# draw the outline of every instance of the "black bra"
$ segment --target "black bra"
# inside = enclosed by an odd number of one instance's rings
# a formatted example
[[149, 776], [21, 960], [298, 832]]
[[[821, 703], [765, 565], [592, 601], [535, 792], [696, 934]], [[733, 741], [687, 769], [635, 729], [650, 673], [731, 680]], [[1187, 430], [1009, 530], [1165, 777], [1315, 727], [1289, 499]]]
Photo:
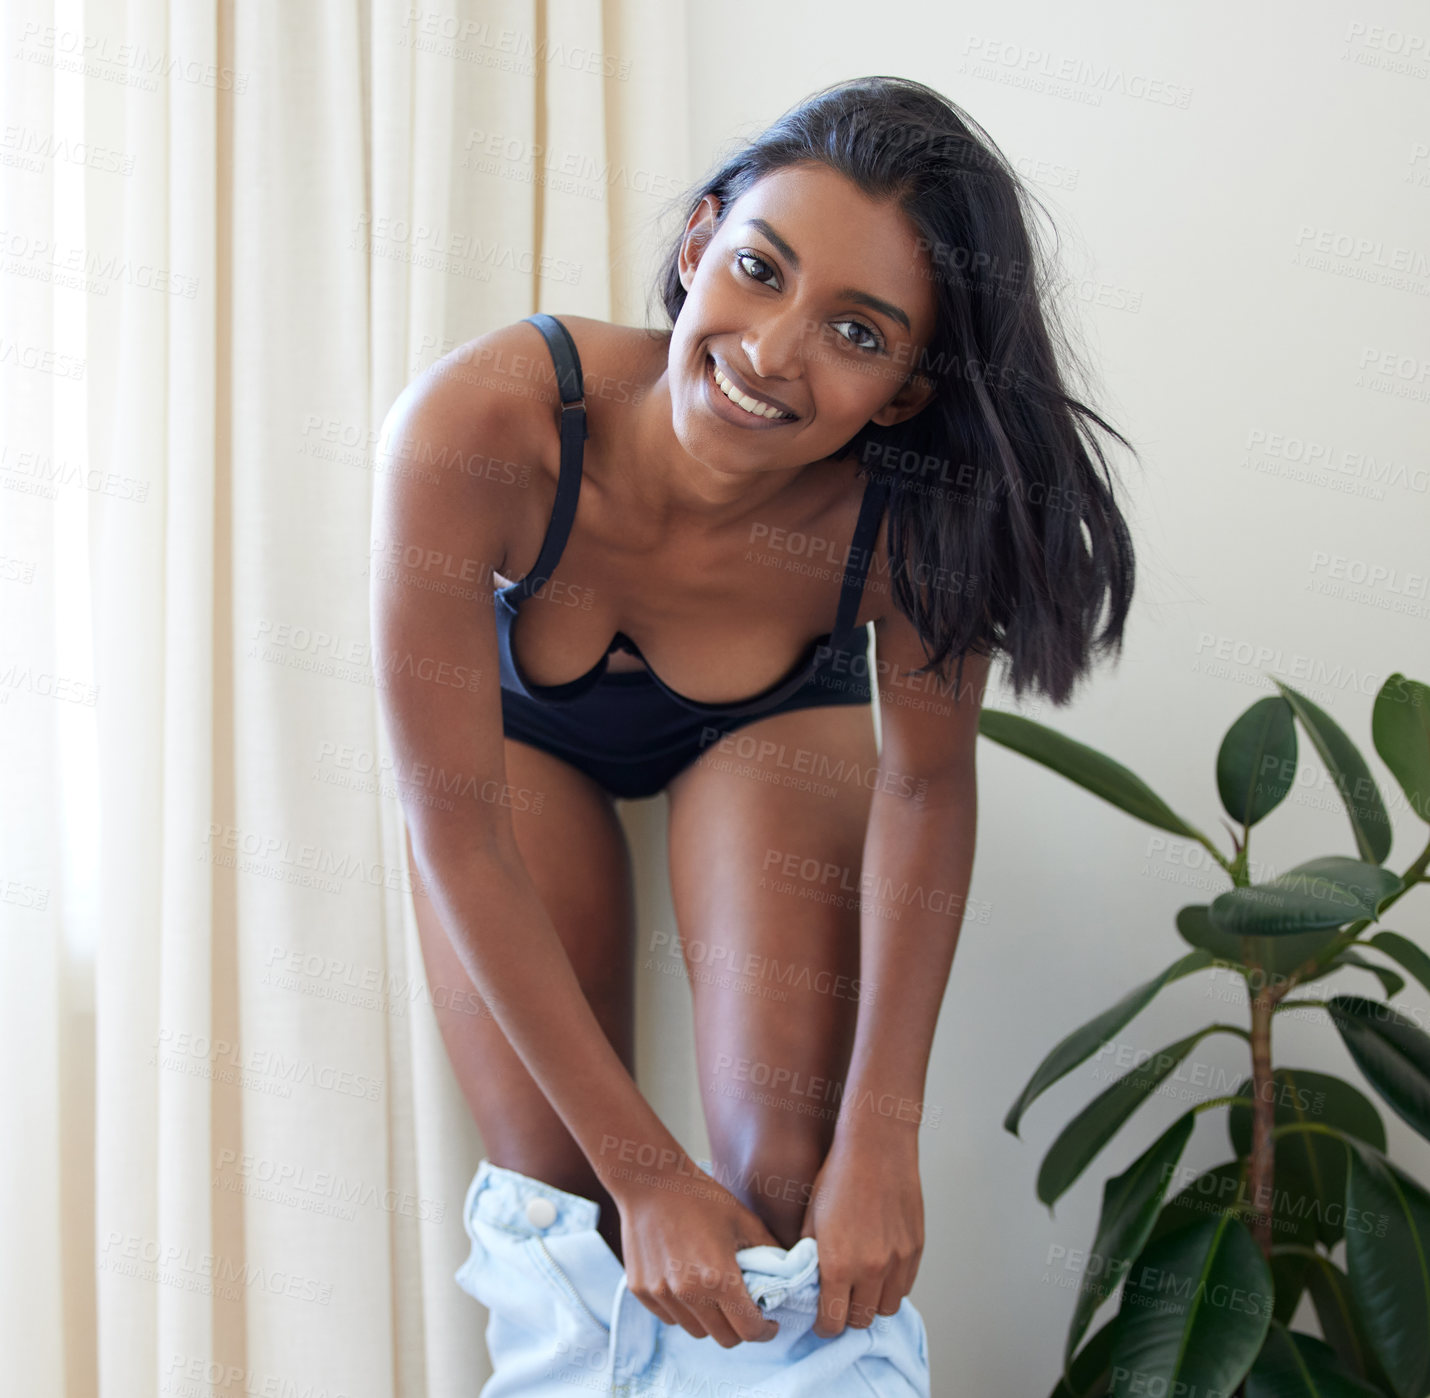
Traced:
[[[525, 318], [542, 332], [553, 357], [562, 401], [560, 474], [553, 509], [536, 564], [523, 579], [494, 591], [502, 686], [540, 702], [571, 702], [595, 687], [607, 672], [609, 654], [620, 649], [645, 660], [634, 640], [618, 630], [606, 652], [591, 670], [570, 682], [552, 685], [533, 684], [524, 678], [513, 648], [513, 628], [521, 601], [548, 582], [564, 549], [575, 516], [582, 475], [583, 442], [589, 435], [585, 415], [583, 377], [575, 345], [565, 326], [550, 314], [538, 313]], [[749, 700], [719, 703], [695, 701], [672, 690], [648, 665], [648, 676], [672, 699], [695, 712], [733, 716], [755, 713], [780, 703], [804, 685], [853, 628], [888, 493], [887, 485], [872, 478], [867, 482], [850, 550], [845, 563], [840, 599], [833, 630], [811, 643], [790, 674]]]

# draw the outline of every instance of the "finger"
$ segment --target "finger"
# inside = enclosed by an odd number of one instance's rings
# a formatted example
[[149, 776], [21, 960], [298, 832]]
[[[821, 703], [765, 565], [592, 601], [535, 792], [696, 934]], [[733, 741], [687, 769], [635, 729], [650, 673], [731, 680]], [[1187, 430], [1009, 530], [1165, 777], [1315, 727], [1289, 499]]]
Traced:
[[858, 1279], [852, 1291], [849, 1304], [848, 1323], [853, 1328], [868, 1329], [878, 1312], [879, 1301], [885, 1287], [885, 1274]]
[[849, 1310], [850, 1286], [846, 1283], [840, 1283], [822, 1276], [819, 1297], [818, 1310], [813, 1332], [822, 1338], [831, 1338], [843, 1332]]
[[704, 1338], [707, 1332], [690, 1309], [677, 1297], [666, 1297], [664, 1303], [671, 1312], [674, 1324], [679, 1326], [694, 1338]]
[[885, 1284], [876, 1309], [878, 1314], [882, 1316], [892, 1316], [897, 1313], [902, 1303], [903, 1296], [908, 1294], [901, 1282], [890, 1281]]
[[722, 1301], [723, 1312], [732, 1331], [740, 1342], [759, 1342], [771, 1340], [780, 1331], [778, 1322], [771, 1320], [751, 1297], [741, 1280], [736, 1294], [726, 1294]]
[[668, 1325], [675, 1325], [680, 1324], [665, 1306], [653, 1297], [645, 1297], [628, 1287], [640, 1302], [644, 1306], [655, 1315], [657, 1319]]
[[688, 1259], [683, 1263], [670, 1259], [660, 1300], [672, 1315], [674, 1322], [695, 1338], [711, 1337], [724, 1344], [734, 1344], [734, 1336], [728, 1332], [728, 1324], [720, 1314], [718, 1300], [710, 1301], [709, 1292], [718, 1288], [721, 1278], [718, 1269], [703, 1267]]
[[720, 1308], [718, 1298], [713, 1298], [707, 1294], [700, 1295], [691, 1293], [674, 1297], [672, 1304], [680, 1306], [690, 1323], [684, 1328], [700, 1337], [709, 1336], [724, 1348], [729, 1348], [738, 1343], [738, 1338]]
[[660, 1284], [652, 1288], [649, 1296], [639, 1296], [643, 1304], [667, 1324], [680, 1327], [694, 1338], [703, 1338], [706, 1332], [697, 1322], [696, 1318], [681, 1302], [670, 1278], [664, 1278]]
[[719, 1296], [707, 1294], [693, 1295], [680, 1298], [705, 1334], [712, 1338], [723, 1348], [732, 1348], [740, 1339], [722, 1309]]
[[915, 1270], [915, 1263], [910, 1261], [894, 1271], [885, 1282], [878, 1309], [879, 1314], [889, 1316], [896, 1314], [902, 1304], [903, 1298], [911, 1292]]
[[[726, 1273], [720, 1293], [720, 1304], [725, 1318], [740, 1342], [771, 1340], [779, 1331], [778, 1322], [771, 1321], [749, 1294], [737, 1261], [732, 1256], [730, 1270]], [[776, 1247], [781, 1246], [759, 1216], [751, 1212], [749, 1216], [751, 1225], [744, 1236], [753, 1238], [753, 1243], [740, 1243], [740, 1247], [768, 1243]]]
[[740, 1340], [723, 1308], [730, 1286], [739, 1284], [739, 1274], [711, 1266], [690, 1268], [684, 1287], [676, 1293], [678, 1299], [688, 1310], [702, 1330], [724, 1348], [731, 1348]]

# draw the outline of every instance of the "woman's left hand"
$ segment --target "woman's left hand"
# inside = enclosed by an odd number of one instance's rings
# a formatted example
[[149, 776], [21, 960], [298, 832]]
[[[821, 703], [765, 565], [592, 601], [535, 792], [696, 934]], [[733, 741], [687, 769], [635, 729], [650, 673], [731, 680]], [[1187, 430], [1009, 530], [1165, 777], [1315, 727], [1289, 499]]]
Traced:
[[816, 1236], [821, 1284], [814, 1334], [827, 1338], [840, 1334], [846, 1324], [859, 1328], [870, 1326], [876, 1314], [893, 1315], [913, 1285], [924, 1244], [924, 1218], [916, 1130], [903, 1130], [903, 1124], [880, 1123], [857, 1134], [837, 1135], [814, 1181], [800, 1236]]

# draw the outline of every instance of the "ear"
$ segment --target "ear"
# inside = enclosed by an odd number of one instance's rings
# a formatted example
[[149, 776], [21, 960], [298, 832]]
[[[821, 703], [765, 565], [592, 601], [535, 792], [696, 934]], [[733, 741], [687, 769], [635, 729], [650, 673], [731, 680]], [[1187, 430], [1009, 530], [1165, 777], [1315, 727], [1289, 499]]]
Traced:
[[871, 416], [871, 421], [880, 426], [894, 426], [911, 418], [924, 408], [934, 395], [936, 386], [932, 380], [911, 372], [895, 395], [887, 404]]
[[681, 282], [688, 293], [703, 251], [715, 234], [718, 216], [721, 205], [718, 196], [707, 192], [692, 212], [685, 227], [678, 256], [678, 268]]

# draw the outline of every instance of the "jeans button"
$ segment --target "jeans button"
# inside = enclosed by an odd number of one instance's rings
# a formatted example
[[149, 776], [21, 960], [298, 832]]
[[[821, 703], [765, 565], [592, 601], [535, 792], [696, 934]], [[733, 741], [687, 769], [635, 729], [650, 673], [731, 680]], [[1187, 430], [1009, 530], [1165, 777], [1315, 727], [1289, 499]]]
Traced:
[[557, 1210], [553, 1202], [545, 1197], [537, 1196], [528, 1200], [525, 1207], [526, 1217], [535, 1228], [544, 1229], [556, 1220]]

